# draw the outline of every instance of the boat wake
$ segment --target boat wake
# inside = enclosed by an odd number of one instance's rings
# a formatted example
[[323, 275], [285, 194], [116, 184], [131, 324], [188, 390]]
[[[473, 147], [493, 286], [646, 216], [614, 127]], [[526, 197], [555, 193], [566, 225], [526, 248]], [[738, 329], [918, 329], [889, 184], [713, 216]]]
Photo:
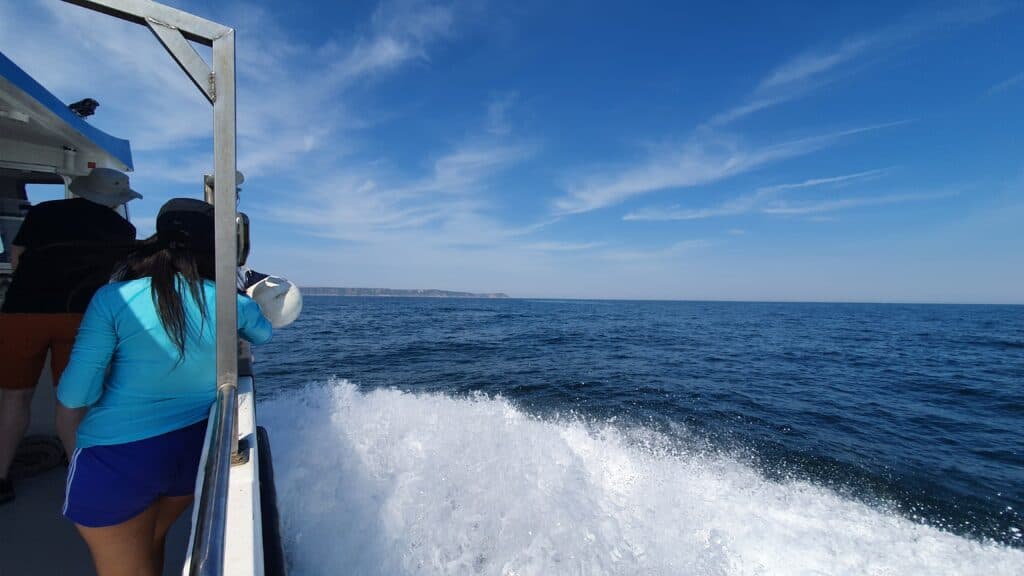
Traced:
[[531, 417], [500, 398], [480, 397], [464, 398], [386, 390], [362, 392], [346, 381], [336, 381], [260, 402], [260, 420], [271, 433], [286, 552], [293, 574], [466, 574], [513, 575], [590, 574], [740, 575], [753, 574], [1024, 574], [1024, 550], [966, 539], [847, 498], [807, 482], [772, 482], [735, 459], [689, 450], [654, 432]]

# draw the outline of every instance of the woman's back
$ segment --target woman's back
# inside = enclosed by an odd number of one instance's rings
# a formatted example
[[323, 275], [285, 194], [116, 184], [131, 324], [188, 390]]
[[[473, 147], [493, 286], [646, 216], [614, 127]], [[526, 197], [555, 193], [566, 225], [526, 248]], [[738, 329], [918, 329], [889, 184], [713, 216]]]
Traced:
[[[164, 327], [152, 294], [150, 277], [107, 285], [96, 293], [83, 319], [68, 368], [61, 379], [57, 395], [68, 408], [93, 404], [78, 432], [78, 446], [117, 444], [154, 436], [192, 424], [206, 418], [216, 390], [215, 290], [213, 281], [201, 282], [205, 301], [194, 299], [181, 281], [179, 288], [186, 324], [183, 356]], [[256, 344], [269, 341], [272, 329], [254, 301], [240, 294], [238, 298], [238, 325], [241, 336]]]

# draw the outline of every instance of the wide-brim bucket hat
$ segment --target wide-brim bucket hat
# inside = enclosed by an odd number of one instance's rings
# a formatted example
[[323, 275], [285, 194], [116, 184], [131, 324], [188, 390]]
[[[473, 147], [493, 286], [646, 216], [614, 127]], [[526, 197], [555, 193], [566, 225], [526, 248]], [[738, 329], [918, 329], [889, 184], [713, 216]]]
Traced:
[[281, 328], [289, 325], [297, 319], [303, 307], [303, 300], [299, 288], [292, 282], [281, 277], [273, 276], [267, 276], [246, 290], [247, 294], [258, 304], [264, 316], [270, 321], [273, 328]]
[[77, 196], [84, 198], [98, 204], [113, 208], [126, 203], [134, 199], [141, 199], [143, 195], [130, 188], [129, 177], [124, 173], [114, 169], [106, 168], [94, 168], [89, 174], [74, 178], [69, 187], [70, 191]]

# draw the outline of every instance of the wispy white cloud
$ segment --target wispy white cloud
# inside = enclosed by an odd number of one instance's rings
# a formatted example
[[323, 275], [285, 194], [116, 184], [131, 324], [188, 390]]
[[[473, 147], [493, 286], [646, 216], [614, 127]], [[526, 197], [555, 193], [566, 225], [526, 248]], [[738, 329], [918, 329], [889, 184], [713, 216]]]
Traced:
[[562, 242], [538, 242], [524, 245], [524, 249], [531, 250], [549, 252], [563, 252], [588, 250], [604, 246], [607, 243], [601, 242], [588, 242], [584, 243]]
[[796, 99], [831, 81], [830, 74], [838, 67], [852, 61], [882, 42], [882, 36], [866, 36], [846, 40], [837, 46], [823, 50], [805, 52], [784, 63], [768, 74], [742, 103], [714, 116], [708, 121], [707, 126], [722, 126], [736, 121], [755, 113]]
[[506, 231], [509, 237], [528, 236], [542, 229], [550, 227], [562, 220], [561, 217], [556, 216], [539, 220], [526, 225], [509, 227]]
[[927, 201], [948, 198], [957, 194], [957, 192], [944, 191], [946, 192], [899, 194], [873, 196], [851, 197], [825, 201], [794, 203], [780, 201], [763, 208], [762, 212], [775, 215], [800, 215], [817, 214], [861, 207]]
[[676, 221], [695, 220], [741, 214], [754, 210], [757, 206], [768, 194], [762, 191], [757, 191], [753, 193], [741, 196], [714, 207], [691, 209], [685, 209], [675, 206], [668, 208], [648, 208], [640, 209], [630, 212], [623, 216], [624, 221]]
[[454, 5], [414, 1], [384, 1], [377, 6], [368, 25], [356, 34], [354, 40], [329, 39], [321, 44], [308, 45], [299, 37], [285, 34], [270, 15], [241, 4], [233, 10], [251, 30], [245, 30], [253, 37], [266, 38], [275, 48], [269, 61], [263, 61], [263, 52], [254, 48], [240, 54], [250, 65], [239, 68], [247, 71], [240, 93], [248, 97], [240, 100], [240, 116], [259, 120], [240, 126], [242, 156], [239, 163], [251, 172], [262, 173], [293, 162], [330, 158], [332, 162], [347, 153], [344, 136], [362, 128], [372, 120], [350, 108], [347, 95], [352, 88], [388, 74], [393, 74], [411, 62], [429, 62], [429, 49], [453, 36], [458, 15]]
[[725, 125], [760, 111], [782, 103], [795, 97], [795, 95], [786, 96], [780, 95], [770, 97], [764, 96], [754, 97], [739, 105], [724, 111], [715, 115], [706, 123], [705, 127], [712, 127]]
[[674, 260], [698, 250], [710, 247], [713, 243], [708, 240], [699, 238], [685, 240], [676, 242], [666, 247], [647, 250], [609, 250], [601, 253], [600, 257], [604, 259], [632, 263], [641, 263], [655, 261], [665, 261]]
[[630, 198], [650, 192], [674, 188], [684, 188], [713, 183], [773, 163], [808, 154], [826, 147], [846, 137], [905, 124], [907, 120], [862, 127], [758, 147], [746, 146], [734, 138], [714, 137], [703, 134], [696, 136], [680, 149], [664, 150], [638, 166], [626, 168], [616, 172], [591, 176], [569, 186], [568, 194], [555, 201], [556, 211], [564, 214], [582, 213], [620, 203]]
[[475, 140], [457, 147], [437, 159], [424, 176], [410, 179], [397, 176], [384, 166], [350, 164], [330, 177], [310, 183], [311, 191], [298, 206], [294, 202], [270, 204], [266, 215], [280, 221], [301, 225], [308, 233], [358, 242], [381, 242], [390, 237], [409, 236], [411, 241], [450, 245], [491, 243], [533, 232], [545, 224], [517, 228], [508, 226], [486, 216], [485, 192], [498, 174], [531, 156], [532, 152], [529, 146], [500, 141]]
[[802, 97], [856, 70], [857, 63], [868, 57], [883, 58], [894, 48], [912, 43], [926, 33], [971, 24], [991, 17], [1005, 9], [1003, 5], [983, 2], [962, 7], [911, 14], [903, 22], [863, 34], [850, 37], [830, 46], [809, 50], [799, 54], [770, 71], [756, 86], [743, 102], [712, 117], [706, 126], [722, 126], [736, 121], [755, 113]]
[[328, 71], [328, 81], [335, 85], [343, 85], [367, 76], [389, 71], [411, 60], [428, 60], [428, 45], [453, 34], [456, 13], [452, 5], [405, 1], [401, 2], [382, 2], [375, 11], [369, 33], [359, 38], [353, 46], [347, 48], [333, 43], [320, 51], [332, 59], [337, 58]]
[[425, 180], [412, 186], [416, 191], [431, 192], [445, 192], [449, 193], [464, 192], [470, 189], [479, 190], [478, 186], [488, 177], [532, 155], [534, 150], [533, 146], [526, 144], [499, 142], [480, 142], [463, 145], [434, 162], [432, 175]]
[[[350, 42], [335, 40], [321, 46], [307, 47], [298, 45], [287, 51], [282, 63], [305, 72], [309, 83], [296, 82], [279, 98], [270, 99], [275, 106], [282, 103], [297, 116], [289, 125], [266, 135], [275, 139], [285, 135], [285, 147], [290, 141], [296, 160], [318, 168], [312, 174], [295, 176], [295, 187], [306, 192], [284, 203], [276, 199], [263, 204], [263, 214], [271, 219], [300, 226], [307, 234], [367, 244], [406, 242], [452, 247], [494, 243], [534, 232], [545, 223], [515, 227], [487, 215], [490, 188], [499, 174], [533, 156], [538, 145], [511, 137], [512, 126], [507, 114], [515, 101], [514, 93], [499, 94], [486, 103], [486, 117], [478, 130], [436, 156], [417, 174], [406, 166], [394, 166], [387, 157], [367, 159], [365, 151], [338, 149], [336, 144], [361, 126], [352, 127], [353, 118], [365, 118], [364, 111], [349, 108], [348, 90], [385, 74], [395, 74], [409, 64], [429, 65], [431, 49], [457, 35], [461, 4], [398, 0], [386, 0], [377, 6], [368, 26]], [[267, 155], [258, 159], [268, 167], [281, 160], [272, 154], [281, 148], [271, 141], [263, 148]], [[304, 107], [284, 101], [298, 92], [311, 100]], [[309, 58], [324, 64], [323, 69], [298, 64], [297, 58]], [[330, 109], [326, 120], [320, 115]]]
[[817, 52], [813, 51], [801, 54], [777, 68], [764, 79], [758, 86], [756, 91], [767, 91], [783, 87], [791, 87], [819, 77], [823, 74], [830, 71], [836, 67], [849, 61], [862, 54], [880, 41], [877, 37], [866, 36], [858, 38], [847, 39], [834, 48], [824, 51]]
[[760, 187], [752, 193], [739, 196], [717, 206], [693, 209], [685, 209], [675, 206], [668, 208], [646, 208], [633, 211], [625, 215], [623, 219], [629, 221], [666, 221], [693, 220], [742, 214], [755, 211], [766, 202], [784, 191], [820, 187], [835, 187], [874, 179], [886, 173], [888, 169], [878, 169], [831, 177], [809, 179], [799, 182]]
[[[681, 148], [660, 153], [631, 166], [612, 172], [599, 173], [571, 181], [565, 196], [554, 201], [556, 212], [563, 214], [577, 214], [605, 207], [651, 191], [698, 186], [715, 182], [779, 161], [807, 154], [830, 144], [823, 139], [794, 142], [759, 148], [741, 146], [736, 139], [723, 146], [729, 139], [717, 133], [724, 127], [744, 117], [795, 99], [848, 73], [853, 65], [867, 55], [880, 54], [884, 49], [906, 44], [928, 32], [968, 24], [991, 17], [1005, 7], [984, 4], [935, 12], [913, 14], [902, 23], [868, 33], [850, 37], [830, 47], [806, 51], [781, 64], [764, 77], [743, 102], [714, 116], [702, 125]], [[746, 211], [748, 205], [759, 201], [758, 197], [745, 197], [720, 208], [697, 211], [684, 211], [666, 219], [700, 218]], [[632, 213], [625, 219], [651, 219]]]
[[884, 168], [831, 177], [810, 179], [796, 183], [782, 184], [763, 187], [759, 190], [774, 192], [832, 185], [832, 186], [875, 179], [884, 175], [891, 169]]
[[805, 52], [784, 63], [768, 74], [756, 87], [743, 103], [716, 115], [708, 122], [709, 126], [725, 125], [760, 111], [798, 98], [819, 87], [829, 83], [832, 79], [829, 75], [837, 68], [854, 60], [885, 41], [884, 35], [872, 35], [848, 39], [833, 47], [827, 49]]
[[488, 106], [487, 115], [486, 131], [492, 135], [503, 136], [508, 134], [511, 130], [511, 125], [508, 117], [510, 110], [515, 103], [517, 96], [515, 93], [507, 93], [493, 98]]
[[1024, 82], [1024, 72], [1012, 76], [994, 85], [987, 90], [986, 94], [990, 96], [1006, 91]]

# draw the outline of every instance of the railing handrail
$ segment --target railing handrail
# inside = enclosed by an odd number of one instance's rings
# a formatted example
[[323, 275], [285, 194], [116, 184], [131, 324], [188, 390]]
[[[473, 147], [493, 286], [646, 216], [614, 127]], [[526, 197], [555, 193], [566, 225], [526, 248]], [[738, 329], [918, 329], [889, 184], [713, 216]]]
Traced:
[[225, 386], [218, 390], [212, 421], [208, 424], [212, 429], [209, 435], [210, 440], [207, 451], [191, 547], [192, 552], [189, 574], [197, 576], [220, 576], [223, 572], [229, 481], [232, 459], [232, 446], [237, 414], [237, 387]]

